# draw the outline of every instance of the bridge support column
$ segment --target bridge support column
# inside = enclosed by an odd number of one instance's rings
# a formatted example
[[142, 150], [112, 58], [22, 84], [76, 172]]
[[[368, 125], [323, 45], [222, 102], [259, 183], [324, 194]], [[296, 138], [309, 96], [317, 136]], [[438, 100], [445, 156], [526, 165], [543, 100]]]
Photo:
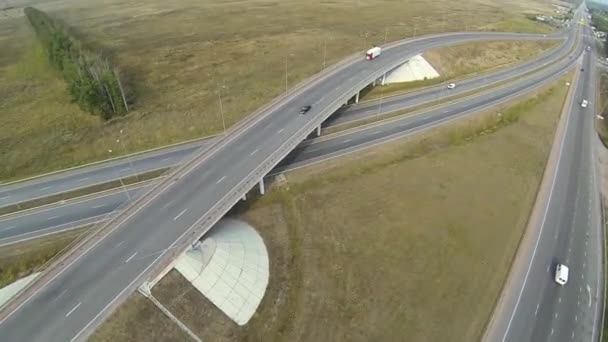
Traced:
[[318, 137], [321, 136], [321, 125], [319, 125], [316, 130], [316, 134]]
[[246, 195], [243, 195], [242, 200], [245, 201], [246, 201]]
[[376, 87], [374, 86], [376, 86], [376, 81], [377, 81], [375, 78], [372, 84], [372, 86]]
[[381, 85], [384, 86], [385, 84], [386, 77], [386, 73], [384, 73], [382, 77]]
[[261, 195], [264, 195], [265, 192], [264, 179], [262, 178], [259, 183], [259, 190]]
[[359, 100], [360, 92], [357, 92], [355, 98], [355, 103], [359, 103]]

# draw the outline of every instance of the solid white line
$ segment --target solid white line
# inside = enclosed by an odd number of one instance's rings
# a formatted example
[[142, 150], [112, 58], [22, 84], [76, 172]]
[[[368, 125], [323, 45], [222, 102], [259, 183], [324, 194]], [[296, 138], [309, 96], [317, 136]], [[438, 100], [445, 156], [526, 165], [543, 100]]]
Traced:
[[[563, 136], [560, 145], [560, 149], [556, 163], [549, 195], [542, 221], [540, 230], [535, 243], [532, 256], [530, 260], [534, 260], [545, 224], [552, 198], [553, 198], [553, 191], [555, 186], [564, 145], [567, 137], [572, 106], [574, 102], [570, 102], [570, 107], [566, 121], [566, 126], [564, 127]], [[530, 262], [527, 269], [522, 286], [518, 295], [516, 303], [510, 318], [502, 340], [504, 342], [507, 337], [513, 320], [518, 308], [528, 277], [530, 273], [533, 262]], [[577, 85], [574, 90], [573, 96], [575, 96], [579, 83], [577, 78]]]
[[10, 230], [16, 228], [16, 226], [10, 226], [0, 229], [0, 231], [5, 231]]
[[137, 252], [134, 253], [124, 262], [127, 263], [133, 259], [137, 254]]
[[42, 191], [47, 190], [52, 188], [52, 186], [47, 186], [49, 187], [44, 187], [38, 190]]
[[226, 177], [227, 176], [223, 176], [223, 177], [219, 179], [216, 183], [217, 184], [221, 183]]
[[66, 317], [66, 318], [72, 314], [81, 304], [81, 302], [80, 302], [64, 316]]
[[259, 151], [258, 150], [257, 148], [256, 150], [254, 150], [251, 154], [250, 152], [250, 156], [252, 156]]
[[53, 216], [46, 219], [49, 220], [55, 219], [61, 217], [59, 216]]
[[174, 217], [174, 220], [176, 220], [185, 213], [188, 209], [187, 207], [186, 209], [185, 209], [178, 214], [178, 215]]

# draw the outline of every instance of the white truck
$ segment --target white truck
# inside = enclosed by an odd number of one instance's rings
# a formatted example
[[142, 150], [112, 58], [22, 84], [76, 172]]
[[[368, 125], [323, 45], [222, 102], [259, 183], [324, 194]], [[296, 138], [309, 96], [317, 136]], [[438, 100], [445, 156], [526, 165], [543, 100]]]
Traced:
[[372, 60], [378, 57], [381, 53], [381, 48], [379, 47], [373, 47], [366, 52], [366, 59], [368, 60]]

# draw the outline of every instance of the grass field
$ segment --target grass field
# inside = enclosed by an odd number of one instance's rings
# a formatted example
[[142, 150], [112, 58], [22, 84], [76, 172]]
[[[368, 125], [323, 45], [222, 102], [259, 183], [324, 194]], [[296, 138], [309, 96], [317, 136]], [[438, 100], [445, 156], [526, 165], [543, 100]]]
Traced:
[[[0, 146], [0, 179], [9, 180], [111, 157], [107, 151], [111, 149], [120, 154], [216, 133], [221, 129], [218, 95], [220, 90], [227, 124], [232, 124], [285, 90], [285, 68], [289, 86], [321, 70], [325, 54], [327, 64], [331, 64], [354, 52], [363, 50], [373, 44], [389, 41], [425, 34], [468, 29], [499, 29], [505, 25], [520, 28], [525, 26], [508, 24], [521, 21], [527, 13], [547, 13], [551, 11], [550, 3], [540, 0], [528, 1], [464, 0], [457, 3], [445, 0], [431, 2], [416, 0], [372, 0], [355, 2], [348, 0], [265, 0], [235, 1], [185, 0], [173, 1], [147, 0], [134, 3], [121, 0], [111, 0], [102, 2], [66, 0], [53, 1], [11, 0], [11, 4], [33, 4], [68, 22], [91, 46], [104, 50], [131, 80], [137, 99], [129, 116], [105, 124], [81, 111], [67, 100], [63, 83], [45, 63], [40, 49], [23, 17], [0, 17], [0, 42], [5, 52], [0, 57]], [[547, 31], [548, 27], [530, 22], [524, 28], [531, 31]], [[124, 131], [125, 152], [115, 143], [120, 131]]]
[[[600, 72], [599, 76], [600, 84], [600, 96], [598, 97], [599, 103], [597, 107], [598, 113], [604, 117], [608, 117], [608, 96], [606, 95], [608, 92], [608, 73], [604, 72]], [[602, 141], [604, 145], [608, 146], [608, 122], [605, 120], [596, 120], [596, 128]]]
[[481, 73], [519, 63], [536, 56], [548, 49], [557, 46], [558, 41], [489, 41], [485, 42], [472, 42], [436, 48], [426, 52], [422, 55], [435, 69], [441, 76], [433, 79], [391, 84], [375, 87], [365, 94], [364, 99], [377, 98], [411, 89], [438, 84], [450, 80]]
[[[232, 214], [252, 223], [262, 235], [270, 253], [271, 267], [269, 287], [257, 313], [245, 327], [238, 327], [217, 310], [176, 272], [171, 272], [153, 290], [154, 295], [203, 340], [224, 341], [384, 341], [401, 340], [404, 336], [413, 341], [473, 341], [479, 338], [496, 301], [523, 231], [541, 179], [553, 134], [567, 90], [565, 78], [516, 104], [493, 109], [419, 135], [290, 173], [287, 184], [274, 189], [260, 199], [240, 204]], [[96, 335], [110, 341], [115, 335], [126, 341], [133, 341], [142, 332], [132, 331], [128, 318], [111, 318]], [[141, 326], [151, 327], [144, 318]]]

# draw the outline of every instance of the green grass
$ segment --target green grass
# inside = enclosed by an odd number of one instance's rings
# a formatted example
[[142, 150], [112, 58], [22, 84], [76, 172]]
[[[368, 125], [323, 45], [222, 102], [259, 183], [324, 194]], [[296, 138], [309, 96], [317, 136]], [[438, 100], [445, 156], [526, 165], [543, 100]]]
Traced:
[[[287, 174], [288, 183], [255, 200], [240, 203], [232, 214], [253, 224], [263, 237], [270, 254], [270, 283], [261, 305], [249, 324], [240, 327], [233, 323], [173, 270], [153, 290], [156, 297], [203, 340], [224, 341], [393, 341], [406, 336], [413, 341], [478, 341], [493, 309], [527, 221], [542, 175], [567, 88], [562, 79], [514, 104], [501, 106], [415, 136]], [[110, 326], [126, 318], [116, 316], [105, 323]], [[110, 340], [113, 335], [109, 329], [102, 327]], [[145, 327], [150, 335], [156, 333], [149, 325]], [[130, 335], [142, 336], [142, 331], [132, 331]]]
[[[130, 115], [105, 124], [69, 103], [63, 81], [49, 69], [40, 55], [32, 34], [23, 18], [0, 19], [0, 41], [7, 52], [0, 56], [0, 98], [9, 99], [0, 103], [0, 145], [0, 180], [15, 179], [107, 158], [109, 149], [126, 153], [217, 133], [222, 128], [218, 107], [218, 91], [221, 87], [226, 121], [231, 125], [284, 91], [285, 61], [288, 65], [288, 82], [291, 86], [322, 69], [325, 44], [328, 65], [375, 43], [382, 43], [386, 32], [388, 41], [425, 34], [476, 28], [524, 17], [524, 12], [533, 7], [549, 13], [552, 7], [540, 1], [467, 0], [463, 1], [374, 0], [354, 2], [347, 0], [294, 0], [208, 1], [180, 0], [171, 2], [148, 0], [132, 3], [116, 0], [100, 2], [49, 1], [41, 0], [38, 6], [53, 15], [63, 19], [93, 48], [102, 49], [132, 80], [137, 100]], [[124, 131], [125, 152], [116, 143], [120, 130]], [[34, 66], [42, 71], [23, 77]]]
[[402, 92], [416, 88], [438, 84], [447, 81], [474, 75], [505, 67], [528, 60], [553, 47], [557, 46], [558, 41], [486, 41], [482, 42], [471, 42], [436, 48], [427, 51], [422, 55], [435, 69], [440, 74], [438, 78], [409, 82], [390, 84], [383, 86], [371, 87], [365, 94], [364, 99], [379, 98], [379, 97]]
[[86, 231], [88, 227], [83, 227], [77, 229], [19, 243], [0, 247], [0, 288], [37, 271], [39, 267], [43, 265], [55, 255]]
[[[599, 100], [598, 113], [608, 119], [608, 96], [605, 94], [608, 94], [608, 73], [604, 72], [600, 72], [599, 78], [600, 82], [600, 92]], [[596, 120], [596, 128], [601, 140], [605, 146], [608, 146], [608, 120]]]

